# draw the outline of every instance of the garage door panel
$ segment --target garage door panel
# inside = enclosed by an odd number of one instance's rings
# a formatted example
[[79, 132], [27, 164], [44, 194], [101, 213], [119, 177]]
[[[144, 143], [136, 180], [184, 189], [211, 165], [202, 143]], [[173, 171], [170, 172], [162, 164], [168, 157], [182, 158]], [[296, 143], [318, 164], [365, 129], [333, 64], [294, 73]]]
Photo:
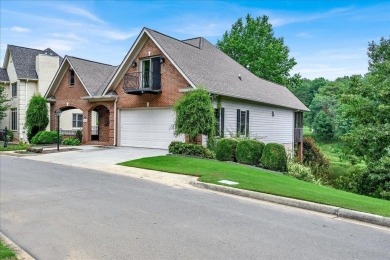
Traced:
[[143, 147], [167, 149], [171, 141], [175, 140], [184, 141], [184, 136], [175, 137], [173, 129], [174, 115], [174, 111], [170, 109], [134, 109], [132, 110], [120, 110], [120, 124], [119, 128], [120, 146], [126, 146]]

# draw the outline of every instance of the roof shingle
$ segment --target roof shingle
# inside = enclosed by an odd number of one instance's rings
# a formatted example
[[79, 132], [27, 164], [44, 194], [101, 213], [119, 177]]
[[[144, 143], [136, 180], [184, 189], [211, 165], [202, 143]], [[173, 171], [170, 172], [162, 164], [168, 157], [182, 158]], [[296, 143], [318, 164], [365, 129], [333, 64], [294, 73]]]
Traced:
[[8, 74], [6, 69], [0, 68], [0, 82], [9, 82], [9, 79]]

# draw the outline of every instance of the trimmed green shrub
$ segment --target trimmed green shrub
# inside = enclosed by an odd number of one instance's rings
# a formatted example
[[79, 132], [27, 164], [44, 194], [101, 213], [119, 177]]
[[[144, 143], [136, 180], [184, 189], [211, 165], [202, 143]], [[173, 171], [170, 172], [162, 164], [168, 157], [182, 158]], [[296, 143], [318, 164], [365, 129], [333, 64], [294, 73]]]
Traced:
[[265, 144], [259, 141], [255, 140], [244, 139], [239, 141], [236, 148], [236, 156], [237, 162], [244, 164], [254, 165], [258, 164], [261, 158], [262, 154]]
[[276, 171], [285, 172], [287, 171], [287, 155], [284, 146], [280, 144], [276, 143], [269, 143], [265, 145], [262, 156], [260, 161], [260, 165], [264, 168]]
[[79, 139], [75, 138], [67, 138], [63, 140], [62, 139], [62, 144], [65, 145], [70, 145], [75, 146], [80, 145], [80, 143]]
[[[7, 139], [8, 141], [12, 141], [14, 136], [13, 132], [11, 130], [7, 129]], [[4, 136], [2, 135], [0, 135], [0, 140], [3, 141], [4, 141]], [[1, 130], [3, 130], [2, 128]]]
[[308, 182], [314, 183], [317, 181], [312, 173], [311, 168], [298, 163], [295, 163], [291, 161], [289, 161], [287, 165], [288, 173], [288, 175], [297, 179], [302, 180]]
[[[57, 137], [58, 139], [57, 132], [58, 131], [40, 131], [31, 139], [31, 143], [36, 144], [52, 144], [57, 143]], [[61, 137], [60, 138], [61, 140]]]
[[235, 154], [236, 156], [236, 149], [238, 141], [236, 139], [230, 138], [223, 138], [218, 141], [216, 149], [216, 159], [222, 161], [236, 161]]
[[192, 156], [197, 156], [197, 157], [213, 159], [215, 157], [213, 153], [208, 149], [204, 147], [201, 145], [192, 144], [179, 142], [180, 141], [172, 141], [168, 148], [169, 152], [169, 153], [176, 154]]
[[305, 137], [303, 140], [303, 163], [305, 166], [309, 166], [312, 170], [312, 172], [316, 179], [320, 179], [327, 180], [329, 179], [329, 160], [327, 159], [316, 145], [314, 139], [309, 137]]
[[76, 132], [76, 136], [77, 138], [80, 142], [81, 144], [82, 140], [83, 135], [81, 130], [77, 130]]

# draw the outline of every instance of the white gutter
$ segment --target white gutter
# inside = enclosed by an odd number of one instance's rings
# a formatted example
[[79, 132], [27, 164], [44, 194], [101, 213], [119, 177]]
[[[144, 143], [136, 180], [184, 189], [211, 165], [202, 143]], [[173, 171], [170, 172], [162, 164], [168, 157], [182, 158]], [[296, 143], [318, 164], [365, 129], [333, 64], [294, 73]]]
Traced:
[[[28, 107], [27, 103], [28, 99], [27, 100], [28, 88], [28, 79], [26, 79], [25, 84], [25, 115], [27, 118], [27, 107]], [[25, 123], [23, 128], [26, 129]], [[25, 141], [27, 141], [27, 137], [26, 135]], [[24, 134], [26, 131], [27, 130], [24, 130]], [[24, 135], [23, 133], [23, 137], [24, 139]], [[19, 117], [20, 119], [20, 116]], [[26, 121], [26, 118], [25, 119]]]
[[114, 104], [114, 146], [117, 146], [116, 139], [116, 133], [117, 125], [116, 127], [117, 117], [116, 119], [117, 115], [117, 105], [118, 97], [116, 97]]

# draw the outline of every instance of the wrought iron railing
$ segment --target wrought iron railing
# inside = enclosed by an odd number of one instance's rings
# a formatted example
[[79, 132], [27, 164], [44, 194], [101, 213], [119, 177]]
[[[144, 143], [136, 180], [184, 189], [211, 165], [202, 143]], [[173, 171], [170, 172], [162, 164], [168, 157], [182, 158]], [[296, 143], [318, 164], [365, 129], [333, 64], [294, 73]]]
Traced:
[[153, 92], [162, 90], [161, 89], [161, 74], [159, 73], [155, 73], [148, 71], [143, 72], [127, 73], [124, 77], [124, 83], [123, 87], [125, 91], [125, 92], [129, 93], [133, 91], [143, 91], [147, 92], [149, 91]]

